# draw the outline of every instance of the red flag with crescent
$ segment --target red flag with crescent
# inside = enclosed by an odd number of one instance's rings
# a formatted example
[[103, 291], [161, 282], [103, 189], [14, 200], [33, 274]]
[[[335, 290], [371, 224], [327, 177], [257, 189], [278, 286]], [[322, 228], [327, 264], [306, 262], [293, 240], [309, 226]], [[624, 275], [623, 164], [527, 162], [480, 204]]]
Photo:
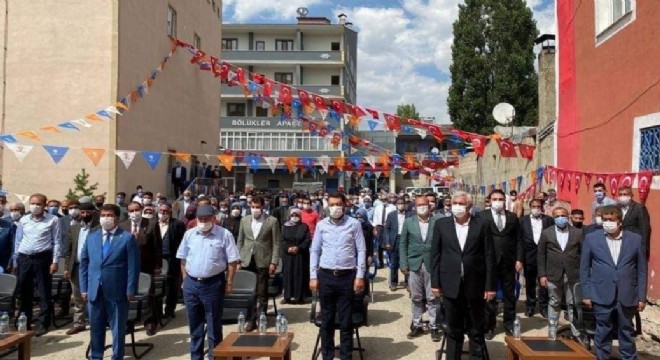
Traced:
[[368, 109], [364, 109], [372, 116], [373, 119], [379, 119], [379, 114], [377, 110], [370, 109], [366, 108]]
[[639, 197], [640, 201], [645, 202], [648, 196], [651, 186], [652, 181], [653, 173], [652, 171], [644, 171], [637, 174], [638, 181], [638, 185]]
[[509, 158], [513, 157], [517, 157], [514, 144], [507, 140], [504, 140], [498, 139], [497, 142], [502, 157], [506, 157]]
[[327, 107], [325, 98], [321, 96], [314, 94], [312, 96], [314, 102], [314, 106], [315, 106], [317, 110], [327, 110]]
[[388, 114], [383, 114], [385, 118], [386, 124], [387, 129], [390, 131], [400, 132], [401, 130], [401, 121], [400, 117], [394, 115]]
[[335, 111], [339, 114], [343, 114], [345, 111], [344, 102], [340, 100], [332, 100], [331, 103], [331, 105], [334, 111]]
[[267, 97], [271, 97], [273, 93], [273, 89], [275, 85], [275, 84], [274, 80], [266, 77], [264, 77], [263, 81], [262, 92], [263, 96]]
[[575, 192], [578, 193], [581, 183], [582, 178], [584, 174], [580, 172], [575, 172], [574, 175], [575, 184], [574, 189], [575, 187]]
[[310, 105], [312, 100], [311, 99], [310, 94], [306, 91], [302, 89], [298, 89], [298, 95], [300, 102], [304, 105]]
[[622, 174], [611, 174], [609, 181], [610, 192], [612, 197], [616, 197], [618, 192], [619, 184], [619, 180]]
[[637, 174], [635, 173], [623, 173], [625, 174], [621, 174], [621, 175], [618, 182], [618, 187], [622, 187], [626, 186], [628, 187], [632, 187], [635, 180]]
[[287, 84], [280, 84], [279, 91], [279, 95], [278, 100], [283, 103], [286, 104], [290, 104], [292, 100], [291, 86]]
[[[443, 136], [442, 130], [439, 126], [433, 125], [429, 125], [428, 128], [428, 130], [431, 134], [433, 136], [439, 141], [442, 141], [444, 138], [444, 134]], [[515, 154], [515, 150], [514, 148], [514, 152]]]
[[589, 187], [592, 179], [593, 175], [592, 173], [583, 173], [584, 177], [586, 186]]
[[487, 140], [487, 138], [482, 136], [476, 136], [471, 139], [471, 141], [472, 145], [475, 152], [478, 156], [482, 156], [483, 157]]
[[606, 184], [608, 177], [608, 175], [606, 174], [595, 174], [596, 178], [596, 184]]
[[565, 178], [565, 174], [563, 170], [557, 169], [557, 187], [560, 189], [562, 189], [564, 184]]

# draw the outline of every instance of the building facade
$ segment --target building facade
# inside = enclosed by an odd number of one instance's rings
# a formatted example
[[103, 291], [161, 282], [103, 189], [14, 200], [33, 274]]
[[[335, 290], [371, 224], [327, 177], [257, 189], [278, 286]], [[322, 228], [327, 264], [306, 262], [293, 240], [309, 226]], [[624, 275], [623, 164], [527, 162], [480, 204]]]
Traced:
[[[131, 1], [95, 0], [62, 3], [43, 0], [32, 1], [10, 0], [1, 2], [0, 20], [4, 25], [2, 38], [6, 50], [2, 55], [4, 87], [2, 93], [2, 134], [36, 129], [41, 141], [18, 138], [19, 142], [36, 147], [21, 163], [12, 152], [5, 148], [2, 157], [2, 186], [11, 193], [26, 194], [41, 192], [52, 198], [61, 198], [74, 186], [73, 179], [84, 167], [90, 175], [90, 184], [99, 183], [98, 193], [132, 192], [138, 183], [155, 192], [170, 191], [169, 172], [173, 161], [165, 154], [154, 171], [138, 154], [128, 170], [113, 152], [117, 150], [201, 153], [215, 154], [217, 150], [217, 137], [209, 135], [218, 133], [219, 82], [207, 73], [201, 72], [190, 64], [188, 54], [180, 50], [172, 57], [146, 94], [122, 116], [116, 116], [111, 121], [96, 122], [80, 131], [38, 132], [40, 128], [73, 119], [84, 118], [86, 114], [114, 104], [144, 81], [171, 50], [173, 38], [200, 45], [209, 54], [219, 56], [221, 33], [221, 2], [214, 0], [153, 0]], [[70, 147], [66, 156], [56, 165], [47, 153], [38, 148], [43, 144]], [[107, 150], [98, 165], [94, 166], [80, 148], [95, 148]], [[208, 143], [208, 148], [199, 148], [202, 140]]]
[[[223, 60], [250, 73], [257, 73], [280, 83], [289, 84], [294, 88], [300, 88], [331, 100], [340, 99], [355, 105], [356, 95], [357, 33], [344, 23], [334, 24], [325, 18], [299, 17], [297, 24], [224, 24], [222, 42]], [[244, 95], [243, 87], [223, 85], [221, 90], [220, 143], [221, 148], [237, 152], [252, 153], [274, 157], [301, 157], [316, 158], [322, 156], [337, 157], [346, 155], [341, 146], [337, 148], [321, 137], [312, 135], [307, 131], [303, 131], [303, 123], [297, 119], [286, 119]], [[291, 189], [294, 182], [320, 182], [330, 190], [345, 186], [343, 177], [324, 175], [318, 172], [303, 174], [299, 171], [292, 175], [288, 174], [284, 164], [281, 160], [274, 174], [264, 162], [255, 173], [244, 166], [237, 166], [223, 176], [230, 190], [241, 191], [245, 188], [270, 189]], [[343, 129], [344, 124], [341, 120], [337, 127]]]
[[[660, 140], [660, 68], [656, 63], [660, 52], [660, 26], [660, 2], [635, 0], [579, 2], [574, 0], [558, 2], [559, 54], [559, 113], [557, 137], [557, 167], [566, 169], [597, 173], [634, 173], [645, 170], [654, 171], [652, 185], [646, 202], [654, 235], [660, 230]], [[593, 198], [590, 189], [576, 193], [564, 189], [561, 195], [573, 201], [574, 207], [589, 209]], [[659, 237], [651, 236], [649, 274], [659, 273], [660, 267]], [[660, 279], [656, 276], [649, 276], [649, 297], [657, 299], [660, 295]]]

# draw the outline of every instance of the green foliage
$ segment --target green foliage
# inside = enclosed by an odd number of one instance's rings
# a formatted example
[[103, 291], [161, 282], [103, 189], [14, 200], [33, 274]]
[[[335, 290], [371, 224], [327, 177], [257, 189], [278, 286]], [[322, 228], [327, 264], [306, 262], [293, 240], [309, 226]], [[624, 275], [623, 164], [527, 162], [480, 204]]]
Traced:
[[70, 188], [66, 196], [66, 199], [71, 200], [77, 200], [84, 196], [93, 196], [95, 190], [97, 190], [99, 184], [97, 183], [90, 185], [89, 180], [90, 174], [83, 168], [80, 173], [75, 176], [74, 181], [75, 188], [73, 190]]
[[489, 135], [497, 124], [492, 115], [492, 110], [499, 102], [508, 102], [516, 108], [515, 126], [532, 126], [537, 123], [538, 109], [538, 79], [535, 71], [534, 40], [539, 35], [532, 11], [527, 6], [525, 0], [466, 0], [464, 5], [459, 5], [459, 17], [453, 25], [454, 42], [452, 46], [452, 64], [450, 68], [452, 82], [448, 98], [448, 111], [455, 128], [466, 131]]
[[414, 104], [402, 104], [397, 106], [396, 115], [404, 119], [408, 119], [419, 120], [419, 113], [418, 113]]

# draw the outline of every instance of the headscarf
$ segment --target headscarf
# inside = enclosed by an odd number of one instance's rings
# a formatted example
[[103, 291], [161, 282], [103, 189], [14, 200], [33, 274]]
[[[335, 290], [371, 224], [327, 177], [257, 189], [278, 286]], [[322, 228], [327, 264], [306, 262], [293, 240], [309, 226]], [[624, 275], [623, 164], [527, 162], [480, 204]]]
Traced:
[[297, 225], [301, 222], [297, 223], [295, 223], [290, 220], [290, 219], [293, 214], [297, 214], [299, 218], [300, 216], [301, 218], [301, 209], [297, 208], [290, 208], [289, 215], [289, 220], [283, 225], [288, 227]]
[[369, 221], [367, 210], [364, 208], [358, 208], [357, 212], [356, 210], [356, 215], [360, 214], [359, 215], [363, 218], [365, 219], [365, 220], [364, 224], [368, 224], [371, 225], [370, 220]]

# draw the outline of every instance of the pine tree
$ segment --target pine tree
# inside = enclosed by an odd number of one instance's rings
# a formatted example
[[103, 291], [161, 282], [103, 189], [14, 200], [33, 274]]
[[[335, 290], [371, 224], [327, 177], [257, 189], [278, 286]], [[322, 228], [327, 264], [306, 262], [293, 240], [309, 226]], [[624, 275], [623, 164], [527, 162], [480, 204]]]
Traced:
[[65, 199], [72, 200], [77, 200], [81, 197], [86, 196], [90, 196], [94, 195], [94, 191], [98, 189], [98, 182], [92, 185], [89, 185], [89, 180], [90, 174], [83, 168], [80, 173], [75, 176], [74, 180], [75, 190], [69, 189]]
[[452, 46], [452, 64], [450, 68], [452, 83], [449, 91], [448, 104], [449, 115], [456, 129], [490, 135], [497, 124], [492, 116], [492, 110], [499, 102], [508, 102], [516, 108], [516, 116], [513, 124], [517, 126], [531, 126], [537, 123], [537, 75], [534, 68], [534, 41], [538, 33], [532, 12], [527, 6], [525, 0], [466, 0], [464, 5], [459, 5], [459, 17], [453, 26], [454, 42]]
[[419, 114], [416, 110], [416, 108], [414, 104], [402, 104], [397, 106], [396, 114], [403, 119], [410, 119], [419, 120]]

